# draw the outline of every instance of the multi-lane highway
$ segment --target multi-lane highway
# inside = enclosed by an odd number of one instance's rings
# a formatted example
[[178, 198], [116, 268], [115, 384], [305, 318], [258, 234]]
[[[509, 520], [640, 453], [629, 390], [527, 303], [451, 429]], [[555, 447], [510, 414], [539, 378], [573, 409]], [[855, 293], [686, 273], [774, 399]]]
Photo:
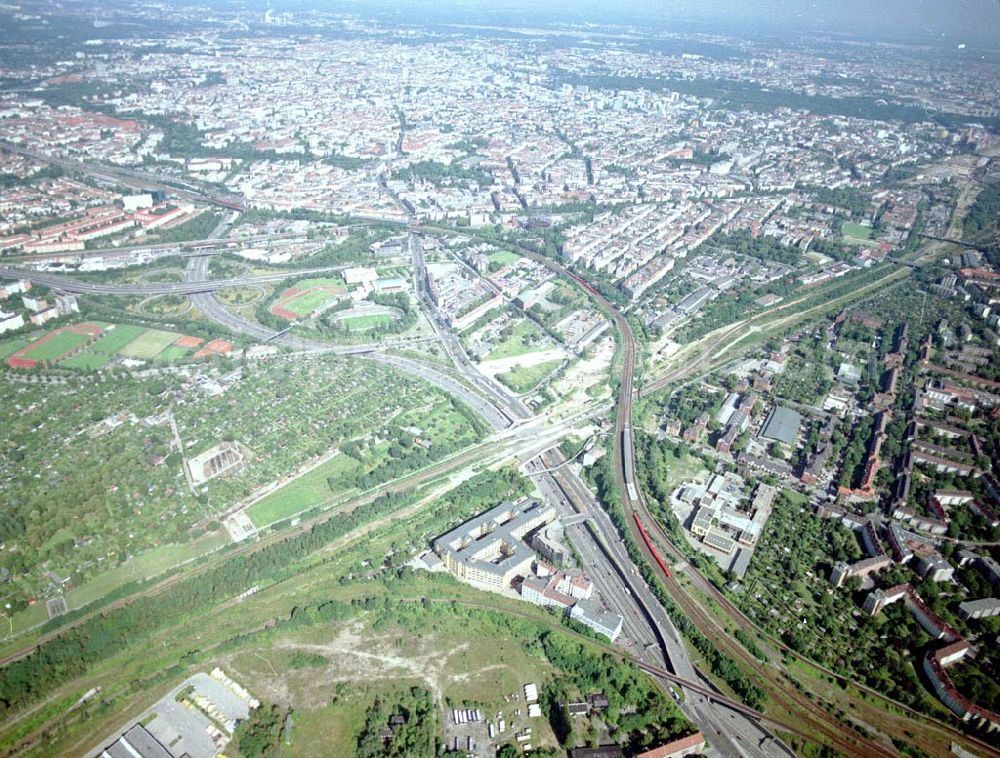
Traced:
[[[0, 268], [0, 278], [11, 279], [29, 279], [34, 283], [65, 292], [84, 294], [136, 296], [170, 295], [186, 295], [216, 291], [220, 289], [249, 286], [263, 283], [283, 281], [291, 276], [325, 273], [342, 270], [345, 266], [333, 266], [282, 272], [264, 275], [212, 280], [207, 279], [191, 279], [181, 282], [160, 282], [140, 284], [125, 284], [90, 282], [62, 274], [40, 273], [29, 269], [13, 268]], [[208, 260], [208, 256], [200, 256], [192, 260]]]
[[[0, 270], [0, 274], [12, 279], [28, 276], [41, 284], [71, 292], [132, 295], [187, 294], [202, 314], [236, 333], [298, 349], [360, 354], [392, 365], [431, 382], [470, 405], [493, 427], [501, 430], [532, 416], [522, 402], [473, 367], [454, 334], [444, 327], [425, 296], [435, 333], [459, 371], [460, 379], [426, 362], [375, 352], [375, 345], [347, 346], [306, 340], [289, 333], [279, 333], [226, 311], [212, 292], [224, 286], [240, 286], [285, 278], [286, 274], [212, 281], [208, 277], [209, 249], [201, 248], [207, 254], [191, 257], [182, 282], [127, 285], [89, 283], [55, 275], [38, 275], [14, 269]], [[698, 676], [676, 631], [662, 606], [639, 577], [609, 518], [570, 466], [547, 472], [562, 459], [554, 450], [546, 462], [541, 459], [529, 463], [527, 469], [542, 493], [565, 512], [584, 514], [591, 524], [574, 523], [567, 530], [607, 604], [623, 616], [627, 639], [638, 648], [637, 654], [653, 666], [665, 666], [678, 675], [694, 681]], [[583, 279], [550, 260], [524, 249], [520, 250], [582, 286], [613, 319], [622, 339], [623, 367], [616, 415], [615, 458], [627, 509], [631, 506], [623, 464], [623, 445], [630, 445], [635, 352], [635, 340], [625, 317]], [[686, 692], [685, 710], [710, 736], [714, 744], [727, 755], [774, 754], [760, 750], [761, 729], [754, 721], [707, 701], [695, 691]], [[196, 188], [179, 190], [176, 180], [61, 159], [67, 168], [142, 182], [143, 186], [164, 188], [179, 195], [235, 209], [243, 208], [241, 203], [228, 198], [208, 198]], [[423, 257], [418, 238], [411, 234], [410, 243], [419, 292], [423, 289]], [[228, 227], [221, 222], [211, 237], [220, 239]]]
[[[665, 667], [677, 675], [695, 681], [699, 676], [666, 612], [640, 579], [607, 514], [570, 466], [545, 472], [562, 461], [559, 452], [551, 451], [548, 458], [528, 462], [527, 471], [545, 497], [558, 505], [562, 512], [583, 514], [591, 525], [576, 523], [568, 527], [568, 535], [583, 559], [607, 605], [624, 617], [625, 636], [639, 657], [652, 666]], [[457, 367], [460, 379], [427, 362], [375, 351], [375, 345], [347, 346], [306, 340], [289, 333], [279, 333], [227, 311], [214, 296], [208, 274], [209, 255], [191, 257], [181, 283], [170, 283], [171, 288], [190, 288], [187, 293], [201, 313], [234, 332], [294, 349], [362, 354], [427, 380], [469, 405], [497, 430], [521, 423], [533, 415], [521, 402], [474, 368], [451, 331], [443, 327], [434, 309], [429, 310], [437, 335]], [[712, 737], [712, 742], [728, 755], [773, 755], [773, 745], [756, 721], [708, 700], [694, 691], [685, 691], [684, 711]], [[627, 353], [621, 395], [630, 399], [635, 348]], [[74, 284], [89, 292], [101, 295], [104, 285], [85, 283], [66, 277], [58, 277], [60, 288], [69, 290]], [[411, 250], [416, 265], [422, 268], [422, 253], [418, 240], [411, 236]], [[134, 295], [140, 285], [110, 285]], [[618, 420], [630, 417], [630, 401], [626, 415], [618, 402]], [[769, 753], [758, 748], [761, 740], [772, 745]], [[563, 269], [563, 273], [588, 287], [586, 283]], [[221, 224], [215, 234], [222, 234], [226, 229]], [[617, 315], [626, 328], [624, 317]]]
[[[570, 518], [566, 530], [607, 605], [624, 617], [624, 634], [634, 653], [666, 687], [668, 677], [656, 673], [662, 666], [689, 683], [701, 679], [666, 611], [639, 575], [612, 521], [571, 466], [562, 466], [562, 454], [552, 449], [525, 465], [542, 494]], [[82, 282], [64, 277], [3, 268], [0, 276], [29, 279], [68, 292], [135, 295], [187, 294], [202, 314], [234, 332], [294, 349], [362, 354], [423, 378], [464, 401], [497, 430], [524, 427], [526, 436], [535, 433], [529, 408], [471, 365], [454, 334], [444, 327], [425, 297], [436, 336], [457, 368], [457, 376], [428, 362], [375, 351], [387, 345], [346, 346], [306, 340], [290, 333], [276, 332], [225, 310], [213, 293], [216, 289], [282, 279], [288, 274], [212, 281], [208, 279], [208, 251], [190, 259], [183, 282], [125, 286]], [[557, 263], [523, 247], [518, 250], [579, 285], [612, 318], [620, 338], [622, 370], [615, 414], [614, 463], [624, 510], [647, 520], [661, 542], [667, 539], [649, 515], [637, 484], [631, 427], [636, 363], [636, 342], [625, 315], [583, 279]], [[870, 744], [792, 688], [776, 671], [767, 671], [723, 632], [712, 629], [713, 620], [672, 576], [663, 577], [671, 593], [714, 642], [767, 683], [773, 706], [802, 721], [802, 725], [847, 752], [886, 753], [882, 746]], [[705, 698], [703, 689], [681, 686], [685, 695], [684, 710], [706, 733], [715, 748], [725, 755], [773, 755], [781, 748], [744, 709], [738, 712]], [[94, 175], [149, 188], [165, 189], [179, 196], [235, 210], [245, 207], [239, 198], [210, 196], [195, 185], [182, 180], [121, 168], [35, 154], [15, 145], [0, 144], [7, 149]], [[659, 387], [710, 361], [715, 352], [740, 326], [724, 333], [684, 369], [652, 385]], [[419, 292], [423, 287], [423, 258], [418, 239], [411, 235], [410, 242]], [[655, 556], [635, 532], [633, 536], [652, 564]], [[212, 235], [218, 239], [227, 231], [222, 223]], [[707, 591], [699, 574], [693, 573], [697, 585]], [[413, 343], [403, 340], [395, 345], [403, 348]], [[798, 725], [784, 723], [791, 731], [798, 731]]]
[[[584, 522], [569, 518], [565, 533], [582, 559], [600, 595], [609, 609], [623, 616], [623, 635], [628, 649], [639, 659], [692, 681], [700, 679], [676, 630], [664, 609], [638, 574], [610, 518], [572, 467], [559, 465], [566, 460], [556, 448], [525, 464], [525, 470], [545, 499], [554, 504], [562, 516], [584, 516]], [[756, 720], [681, 687], [685, 696], [684, 709], [689, 717], [709, 735], [714, 745], [725, 755], [764, 756], [774, 754], [776, 741]], [[452, 331], [444, 327], [439, 315], [424, 286], [425, 266], [420, 238], [411, 233], [409, 242], [417, 290], [446, 351], [466, 379], [498, 409], [498, 413], [513, 420], [527, 419], [532, 413], [524, 404], [474, 367]], [[661, 678], [661, 683], [667, 689], [668, 682]]]

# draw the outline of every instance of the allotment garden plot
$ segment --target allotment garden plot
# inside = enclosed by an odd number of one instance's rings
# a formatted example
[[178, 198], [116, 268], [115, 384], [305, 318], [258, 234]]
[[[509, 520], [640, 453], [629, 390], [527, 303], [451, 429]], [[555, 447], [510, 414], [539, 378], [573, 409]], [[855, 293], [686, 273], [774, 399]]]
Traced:
[[460, 449], [480, 437], [479, 422], [465, 409], [421, 381], [399, 374], [380, 364], [327, 357], [291, 358], [256, 367], [217, 398], [210, 408], [178, 407], [177, 415], [186, 457], [193, 457], [229, 439], [248, 452], [239, 476], [214, 478], [202, 488], [212, 510], [219, 510], [268, 486], [274, 490], [251, 506], [250, 517], [260, 526], [319, 505], [357, 489], [364, 489], [408, 472]]
[[[265, 486], [274, 490], [251, 515], [266, 524], [416, 470], [480, 440], [484, 430], [470, 412], [428, 385], [381, 364], [326, 356], [287, 356], [224, 373], [218, 366], [194, 364], [190, 377], [171, 373], [137, 380], [126, 375], [106, 380], [67, 379], [56, 394], [46, 385], [4, 379], [4, 403], [0, 405], [0, 444], [7, 452], [0, 460], [0, 476], [4, 481], [5, 518], [0, 521], [0, 566], [18, 573], [2, 597], [22, 613], [29, 598], [48, 599], [98, 579], [133, 557], [170, 545], [188, 546], [203, 533], [222, 534], [217, 519]], [[190, 476], [186, 461], [213, 450], [232, 453], [221, 465], [211, 464], [201, 483]], [[118, 572], [117, 579], [103, 584], [109, 591], [135, 574]], [[65, 586], [54, 585], [48, 571], [66, 578]], [[102, 594], [96, 591], [84, 594], [90, 600]]]

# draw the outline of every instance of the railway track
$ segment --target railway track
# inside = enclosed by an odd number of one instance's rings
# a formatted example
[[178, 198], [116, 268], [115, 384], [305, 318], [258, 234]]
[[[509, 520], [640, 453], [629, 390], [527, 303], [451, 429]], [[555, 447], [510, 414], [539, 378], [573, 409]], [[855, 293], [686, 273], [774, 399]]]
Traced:
[[[964, 740], [974, 743], [988, 755], [1000, 755], [996, 745], [988, 743], [938, 720], [934, 719], [903, 704], [887, 698], [881, 693], [818, 664], [774, 638], [745, 615], [725, 594], [720, 591], [699, 572], [692, 567], [686, 573], [696, 587], [720, 606], [731, 620], [747, 633], [760, 637], [783, 654], [797, 659], [831, 677], [840, 684], [850, 684], [871, 697], [880, 700], [893, 709], [897, 709], [907, 716], [930, 726], [953, 740]], [[679, 561], [687, 561], [678, 546], [671, 540], [657, 520], [646, 511], [651, 523], [650, 529], [666, 548], [673, 558]], [[737, 642], [732, 645], [740, 657], [759, 671], [764, 670], [764, 665]], [[707, 619], [717, 630], [722, 631], [717, 622], [699, 604], [695, 604], [701, 611], [702, 618]], [[671, 576], [678, 592], [688, 595], [675, 576]], [[692, 613], [693, 609], [682, 604], [686, 613]]]
[[[695, 622], [696, 626], [726, 654], [749, 665], [759, 678], [768, 685], [766, 689], [775, 705], [785, 707], [788, 718], [767, 717], [769, 721], [788, 731], [801, 734], [798, 724], [805, 723], [814, 730], [813, 739], [817, 733], [849, 755], [876, 755], [895, 756], [895, 752], [860, 737], [794, 688], [780, 681], [774, 672], [763, 671], [757, 660], [747, 661], [749, 654], [741, 645], [726, 634], [719, 634], [715, 623], [667, 570], [664, 578], [668, 591]], [[616, 477], [627, 519], [632, 520], [636, 515], [635, 503], [642, 505], [634, 478], [634, 463], [631, 425], [636, 353], [634, 334], [624, 314], [588, 282], [565, 267], [527, 248], [516, 246], [520, 252], [575, 282], [611, 317], [621, 338], [622, 370], [616, 409], [615, 439], [614, 452]], [[691, 362], [658, 380], [663, 386], [701, 368], [727, 339], [734, 337], [746, 324], [740, 324], [727, 329], [719, 335]], [[631, 521], [630, 525], [633, 538], [651, 565], [656, 565], [656, 554], [646, 546], [638, 529], [639, 521]], [[631, 462], [626, 475], [625, 459], [627, 455]], [[781, 307], [792, 307], [793, 302]]]
[[373, 501], [382, 495], [408, 490], [476, 460], [489, 451], [478, 445], [477, 447], [434, 465], [418, 473], [385, 485], [365, 494], [350, 502], [303, 521], [291, 529], [272, 533], [209, 559], [187, 570], [166, 578], [151, 587], [90, 611], [50, 632], [40, 635], [32, 643], [0, 657], [0, 666], [5, 666], [34, 652], [47, 642], [81, 625], [95, 616], [125, 607], [140, 598], [161, 594], [184, 580], [197, 576], [231, 559], [257, 552], [277, 543], [299, 536], [315, 526]]
[[[818, 734], [849, 755], [892, 756], [897, 753], [859, 736], [789, 684], [785, 684], [771, 671], [767, 671], [737, 642], [724, 633], [720, 634], [716, 623], [663, 566], [665, 583], [670, 594], [706, 636], [723, 652], [740, 661], [754, 671], [758, 679], [767, 685], [766, 690], [775, 706], [784, 707], [787, 719], [769, 715], [768, 720], [783, 729], [813, 739]], [[622, 371], [616, 413], [614, 456], [617, 481], [627, 519], [634, 519], [637, 514], [633, 503], [643, 504], [634, 479], [634, 463], [631, 425], [636, 353], [635, 338], [624, 314], [590, 284], [563, 266], [518, 245], [521, 252], [574, 281], [612, 318], [621, 337]], [[662, 386], [700, 369], [728, 339], [732, 338], [746, 326], [740, 323], [722, 332], [691, 362], [658, 380]], [[634, 520], [630, 525], [633, 537], [651, 565], [657, 565], [657, 555], [646, 546], [639, 531], [640, 521]], [[798, 726], [805, 723], [815, 732], [806, 736]], [[626, 475], [625, 459], [627, 455], [631, 462]], [[791, 307], [793, 302], [781, 307]]]
[[[781, 714], [767, 715], [768, 720], [786, 731], [799, 723], [808, 723], [815, 733], [809, 738], [814, 740], [817, 734], [822, 735], [834, 746], [849, 755], [882, 756], [894, 756], [897, 752], [872, 741], [863, 739], [794, 687], [788, 688], [776, 686], [775, 673], [730, 636], [701, 604], [694, 600], [664, 564], [648, 535], [643, 544], [662, 574], [661, 578], [671, 596], [685, 614], [714, 645], [741, 665], [767, 694], [771, 702], [780, 709]], [[633, 513], [637, 529], [643, 528], [637, 514]], [[649, 528], [655, 533], [661, 531], [654, 521]]]

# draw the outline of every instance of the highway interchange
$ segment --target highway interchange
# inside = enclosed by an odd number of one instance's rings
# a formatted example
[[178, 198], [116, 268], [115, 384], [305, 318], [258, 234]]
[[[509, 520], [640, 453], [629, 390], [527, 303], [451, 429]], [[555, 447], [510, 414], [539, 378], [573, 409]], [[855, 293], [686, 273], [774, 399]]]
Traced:
[[[655, 670], [665, 670], [659, 681], [667, 689], [671, 680], [668, 672], [691, 682], [704, 681], [695, 669], [669, 617], [639, 576], [607, 513], [599, 506], [593, 494], [569, 465], [546, 472], [564, 460], [556, 448], [525, 463], [525, 469], [545, 498], [554, 503], [562, 515], [584, 517], [572, 520], [566, 530], [607, 606], [624, 617], [623, 643], [629, 652]], [[419, 236], [411, 233], [409, 242], [418, 290], [437, 338], [456, 367], [454, 371], [420, 360], [385, 352], [389, 347], [407, 347], [410, 343], [347, 346], [304, 339], [287, 332], [278, 332], [227, 311], [213, 293], [220, 286], [237, 286], [247, 280], [209, 280], [210, 254], [190, 256], [182, 282], [170, 285], [185, 290], [200, 313], [234, 333], [292, 349], [350, 354], [378, 361], [424, 379], [468, 404], [496, 431], [524, 425], [527, 443], [538, 433], [530, 410], [507, 390], [475, 369], [453, 332], [444, 325], [423, 288], [423, 255]], [[680, 686], [684, 696], [683, 709], [706, 733], [723, 755], [773, 756], [776, 743], [756, 719], [725, 703], [732, 702], [717, 692], [712, 700], [703, 693]], [[103, 287], [59, 276], [57, 286], [65, 290], [104, 295]], [[113, 285], [115, 294], [150, 294], [145, 285]], [[209, 239], [219, 239], [229, 230], [224, 219], [216, 227]]]
[[[566, 532], [609, 609], [621, 614], [624, 620], [621, 644], [671, 695], [679, 688], [683, 694], [682, 710], [702, 729], [715, 749], [722, 755], [767, 756], [792, 753], [763, 725], [759, 716], [722, 695], [696, 668], [662, 604], [640, 576], [614, 523], [584, 482], [555, 446], [525, 462], [524, 469], [542, 494], [567, 520]], [[413, 347], [413, 340], [350, 346], [304, 339], [285, 330], [280, 333], [234, 314], [223, 307], [213, 292], [219, 289], [287, 278], [289, 274], [209, 280], [208, 270], [215, 242], [223, 242], [232, 217], [220, 221], [202, 249], [191, 252], [182, 282], [133, 285], [88, 283], [65, 276], [41, 275], [19, 269], [0, 269], [0, 278], [26, 278], [72, 293], [133, 295], [186, 294], [202, 314], [231, 332], [299, 351], [339, 353], [382, 362], [428, 381], [467, 404], [495, 430], [523, 429], [526, 450], [540, 433], [533, 412], [503, 387], [475, 369], [453, 331], [444, 325], [423, 288], [423, 255], [419, 236], [411, 229], [409, 242], [417, 291], [438, 340], [454, 366], [448, 367], [385, 351]], [[633, 444], [631, 428], [636, 352], [635, 338], [625, 316], [588, 283], [559, 264], [523, 247], [517, 252], [537, 260], [557, 274], [575, 282], [613, 321], [620, 338], [622, 368], [615, 412], [614, 453], [616, 476], [626, 515], [637, 514], [655, 527], [636, 486], [635, 457], [625, 452]], [[785, 720], [777, 722], [787, 731], [813, 738], [817, 730], [846, 752], [866, 753], [864, 740], [823, 712], [828, 722], [823, 730], [810, 723], [812, 735]], [[155, 182], [147, 175], [133, 176], [114, 170], [112, 177], [145, 187], [165, 188], [179, 195], [238, 211], [243, 206], [232, 198], [214, 198], [195, 190], [178, 190], [175, 183]], [[657, 389], [705, 368], [718, 345], [712, 345], [687, 366], [654, 382]], [[63, 160], [68, 167], [94, 174], [107, 168]], [[632, 536], [652, 566], [653, 557], [636, 532]], [[880, 746], [869, 745], [868, 754], [884, 754]], [[703, 576], [695, 583], [708, 592]], [[670, 542], [660, 530], [661, 544]], [[317, 273], [341, 267], [310, 270]]]
[[[608, 608], [624, 617], [622, 646], [646, 666], [668, 692], [683, 692], [682, 709], [706, 734], [717, 749], [724, 755], [759, 756], [774, 755], [778, 747], [788, 750], [745, 709], [732, 707], [731, 701], [712, 687], [696, 691], [684, 686], [670, 687], [673, 677], [690, 682], [709, 682], [697, 672], [669, 616], [638, 573], [611, 519], [572, 467], [558, 465], [565, 460], [556, 447], [525, 463], [524, 468], [542, 495], [571, 520], [566, 531]], [[209, 265], [214, 252], [210, 244], [190, 253], [182, 282], [146, 284], [105, 284], [82, 281], [66, 275], [38, 274], [20, 269], [0, 269], [0, 277], [30, 279], [61, 290], [91, 295], [124, 295], [187, 294], [201, 314], [234, 333], [294, 350], [330, 352], [379, 361], [426, 380], [470, 406], [496, 431], [525, 424], [525, 435], [535, 435], [531, 411], [502, 386], [480, 373], [469, 359], [453, 331], [444, 324], [423, 288], [423, 254], [419, 235], [411, 232], [409, 242], [417, 291], [438, 340], [455, 367], [450, 368], [385, 351], [413, 346], [411, 341], [363, 345], [346, 345], [303, 339], [286, 330], [279, 332], [228, 311], [214, 294], [220, 288], [288, 278], [288, 274], [218, 280], [209, 279]], [[620, 431], [630, 417], [635, 343], [626, 353], [616, 417], [617, 440], [623, 439]], [[573, 273], [526, 250], [521, 250], [583, 286], [614, 319], [630, 340], [631, 333], [623, 316]], [[221, 219], [206, 241], [221, 241], [229, 231], [231, 217]], [[343, 267], [308, 270], [315, 273]], [[620, 455], [620, 442], [616, 444], [616, 456]]]

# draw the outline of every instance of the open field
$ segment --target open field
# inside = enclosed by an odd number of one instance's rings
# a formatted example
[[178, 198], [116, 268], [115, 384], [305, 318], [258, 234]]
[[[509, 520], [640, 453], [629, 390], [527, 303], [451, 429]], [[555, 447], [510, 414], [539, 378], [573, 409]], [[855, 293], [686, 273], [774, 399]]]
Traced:
[[0, 360], [2, 360], [25, 347], [29, 344], [27, 339], [20, 337], [16, 337], [0, 342]]
[[375, 313], [344, 317], [336, 320], [346, 327], [356, 331], [366, 331], [391, 323], [393, 320], [389, 314], [381, 313]]
[[332, 294], [321, 289], [313, 289], [284, 302], [282, 306], [299, 316], [304, 317], [310, 314], [335, 298]]
[[220, 529], [213, 533], [207, 533], [189, 543], [163, 545], [142, 553], [123, 564], [100, 574], [78, 587], [71, 588], [66, 594], [70, 609], [76, 609], [101, 598], [130, 581], [139, 581], [162, 574], [166, 571], [187, 561], [206, 554], [227, 544], [228, 538], [224, 530]]
[[119, 351], [122, 356], [139, 359], [152, 359], [178, 339], [178, 333], [151, 329], [146, 331]]
[[[288, 557], [260, 575], [265, 557], [238, 560], [261, 589], [246, 599], [219, 603], [203, 598], [170, 614], [153, 613], [122, 649], [110, 648], [75, 679], [53, 689], [49, 704], [6, 720], [0, 730], [0, 749], [57, 718], [88, 688], [100, 685], [109, 696], [99, 709], [88, 707], [83, 719], [71, 719], [55, 736], [27, 751], [24, 756], [84, 753], [193, 672], [219, 665], [263, 700], [294, 711], [291, 744], [282, 747], [286, 755], [354, 754], [365, 714], [378, 694], [395, 703], [415, 684], [429, 692], [438, 714], [466, 699], [486, 711], [503, 706], [509, 726], [519, 729], [530, 723], [538, 745], [555, 745], [546, 719], [512, 715], [518, 705], [505, 702], [502, 696], [517, 693], [525, 682], [535, 682], [543, 695], [556, 686], [575, 699], [583, 692], [601, 690], [618, 696], [617, 704], [642, 703], [640, 718], [629, 723], [648, 724], [651, 739], [677, 734], [691, 727], [668, 698], [632, 667], [601, 654], [607, 647], [571, 634], [547, 611], [518, 601], [478, 592], [447, 577], [377, 568], [355, 573], [370, 556], [399, 551], [401, 559], [426, 545], [425, 539], [464, 519], [504, 492], [478, 485], [391, 510], [374, 522], [370, 513], [312, 552], [285, 551]], [[213, 587], [223, 596], [238, 589], [207, 577], [186, 580]], [[144, 605], [171, 602], [170, 593], [141, 600]]]
[[62, 368], [68, 368], [77, 369], [85, 371], [93, 371], [101, 368], [108, 363], [112, 356], [107, 354], [95, 351], [88, 347], [88, 348], [64, 360], [60, 361], [59, 366]]
[[330, 278], [313, 278], [303, 280], [282, 292], [278, 300], [271, 308], [271, 313], [280, 317], [292, 320], [296, 318], [304, 318], [336, 301], [345, 291], [341, 280]]
[[490, 263], [497, 263], [503, 266], [508, 266], [518, 261], [522, 257], [513, 252], [504, 250], [488, 254], [487, 258]]
[[509, 334], [486, 356], [484, 360], [493, 360], [505, 358], [510, 358], [536, 351], [541, 349], [544, 336], [534, 324], [526, 320], [518, 320], [513, 325]]
[[563, 362], [555, 359], [530, 366], [518, 366], [511, 370], [497, 375], [497, 379], [513, 391], [519, 393], [524, 393], [533, 389]]
[[159, 361], [167, 361], [178, 360], [186, 357], [191, 354], [191, 349], [172, 344], [156, 355], [155, 358]]
[[108, 354], [115, 354], [139, 336], [146, 330], [142, 327], [126, 324], [110, 325], [97, 341], [88, 346], [87, 351], [93, 351]]
[[332, 491], [328, 480], [336, 480], [356, 470], [360, 464], [351, 457], [339, 453], [332, 458], [258, 501], [246, 511], [256, 527], [260, 528], [320, 504], [339, 493]]
[[122, 324], [106, 330], [97, 340], [89, 345], [79, 353], [62, 362], [60, 366], [90, 370], [95, 370], [102, 367], [124, 347], [144, 333], [144, 328], [132, 325]]
[[873, 231], [870, 227], [854, 223], [846, 222], [842, 226], [843, 232], [843, 241], [850, 244], [866, 245], [871, 242]]
[[111, 324], [89, 325], [81, 324], [53, 332], [49, 338], [36, 341], [37, 346], [22, 350], [27, 343], [23, 340], [9, 342], [0, 347], [0, 360], [22, 349], [17, 357], [30, 361], [51, 361], [74, 349], [91, 337], [83, 331], [87, 329], [93, 331], [99, 327], [103, 330], [98, 338], [59, 363], [59, 367], [90, 371], [99, 370], [117, 356], [145, 359], [176, 360], [189, 356], [194, 348], [201, 344], [201, 339], [182, 336], [175, 332], [153, 329], [127, 324]]
[[[385, 619], [380, 614], [363, 614], [359, 619], [337, 626], [321, 625], [289, 637], [280, 638], [260, 650], [248, 649], [231, 658], [231, 669], [258, 683], [265, 699], [285, 699], [296, 704], [298, 727], [294, 731], [290, 755], [354, 755], [367, 708], [378, 697], [394, 702], [415, 685], [432, 692], [446, 722], [451, 722], [447, 702], [459, 707], [469, 702], [490, 718], [504, 710], [509, 726], [504, 738], [511, 739], [514, 731], [530, 725], [542, 744], [556, 744], [550, 727], [544, 718], [527, 719], [522, 705], [505, 702], [504, 695], [522, 693], [523, 684], [535, 682], [541, 691], [559, 673], [549, 662], [531, 653], [523, 638], [504, 634], [492, 624], [445, 613], [417, 613], [430, 623], [424, 633], [414, 634], [413, 623], [404, 616], [402, 622]], [[290, 663], [296, 654], [325, 657], [327, 663], [296, 670]], [[516, 705], [521, 705], [522, 716], [514, 717]], [[276, 663], [277, 677], [267, 662]], [[323, 694], [331, 691], [337, 694], [332, 699]]]

